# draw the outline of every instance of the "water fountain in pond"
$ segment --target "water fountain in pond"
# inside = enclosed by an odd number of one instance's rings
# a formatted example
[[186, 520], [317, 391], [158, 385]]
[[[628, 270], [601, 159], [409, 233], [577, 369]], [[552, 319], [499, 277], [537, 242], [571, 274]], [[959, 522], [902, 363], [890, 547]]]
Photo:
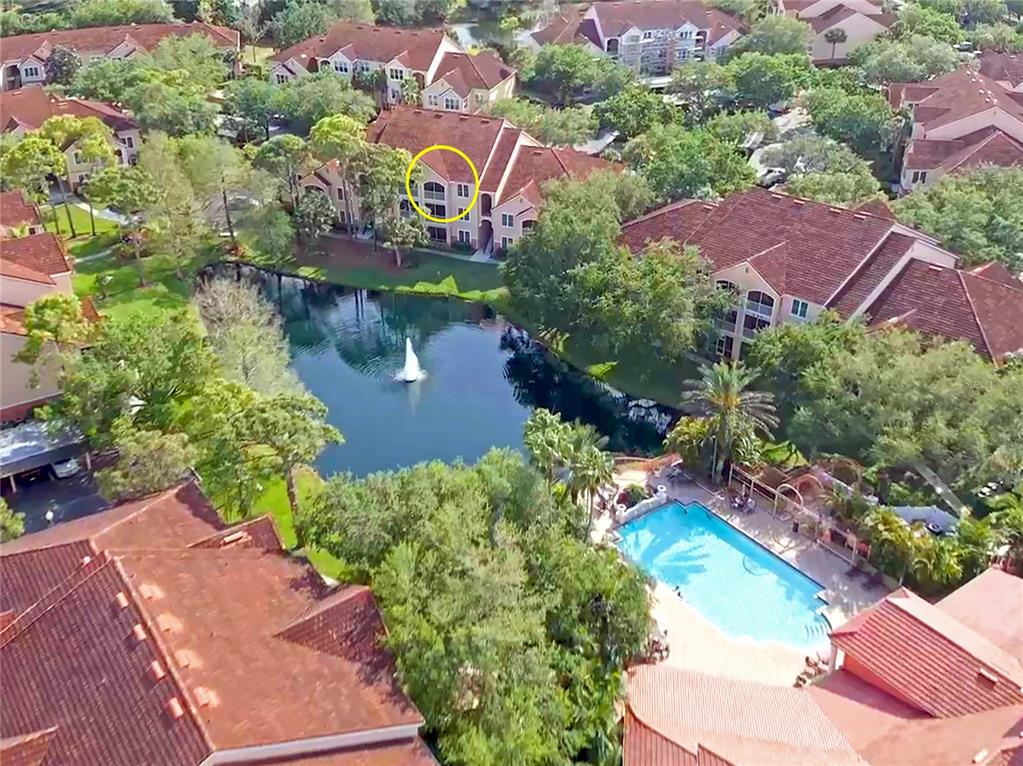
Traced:
[[403, 382], [409, 383], [417, 381], [426, 376], [425, 373], [421, 368], [417, 357], [412, 347], [411, 339], [407, 335], [405, 347], [405, 363], [403, 369], [396, 374], [396, 378]]

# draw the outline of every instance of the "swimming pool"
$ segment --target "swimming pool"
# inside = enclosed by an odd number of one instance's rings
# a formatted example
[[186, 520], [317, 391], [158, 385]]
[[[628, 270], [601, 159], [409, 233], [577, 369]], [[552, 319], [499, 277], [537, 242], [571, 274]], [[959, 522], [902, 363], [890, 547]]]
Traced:
[[828, 622], [818, 611], [825, 603], [817, 596], [822, 586], [698, 503], [683, 504], [674, 502], [621, 526], [619, 548], [628, 557], [673, 589], [677, 586], [684, 600], [693, 606], [706, 618], [728, 635], [785, 644], [801, 649], [819, 648], [827, 642]]

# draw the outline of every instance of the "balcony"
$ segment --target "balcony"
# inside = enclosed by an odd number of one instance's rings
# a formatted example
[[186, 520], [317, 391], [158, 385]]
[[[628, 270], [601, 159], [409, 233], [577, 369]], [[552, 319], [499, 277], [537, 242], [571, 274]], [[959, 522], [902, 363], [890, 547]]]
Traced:
[[426, 201], [441, 202], [445, 202], [446, 200], [445, 194], [443, 190], [440, 191], [428, 189], [423, 190], [423, 197]]

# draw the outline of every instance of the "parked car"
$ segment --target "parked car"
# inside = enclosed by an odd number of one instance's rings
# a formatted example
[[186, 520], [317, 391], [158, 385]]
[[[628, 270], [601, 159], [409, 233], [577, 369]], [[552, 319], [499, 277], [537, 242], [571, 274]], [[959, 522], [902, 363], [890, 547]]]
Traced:
[[80, 465], [76, 459], [72, 458], [67, 460], [52, 464], [53, 475], [58, 479], [65, 479], [75, 475], [81, 470]]
[[784, 181], [787, 175], [785, 169], [777, 167], [773, 167], [765, 169], [758, 179], [757, 184], [762, 187], [769, 188], [774, 186]]

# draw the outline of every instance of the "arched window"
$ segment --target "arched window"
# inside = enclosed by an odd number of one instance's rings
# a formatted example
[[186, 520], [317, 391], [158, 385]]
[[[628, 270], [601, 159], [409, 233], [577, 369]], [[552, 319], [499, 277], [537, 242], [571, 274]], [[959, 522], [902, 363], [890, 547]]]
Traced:
[[739, 302], [739, 292], [736, 284], [727, 280], [717, 280], [716, 285], [718, 289], [729, 292], [732, 299], [732, 308], [724, 313], [719, 323], [719, 330], [730, 333], [735, 331], [735, 327], [737, 319], [737, 309]]
[[445, 189], [443, 185], [433, 181], [429, 181], [423, 184], [424, 192], [424, 198], [428, 200], [441, 201], [445, 201]]
[[751, 291], [747, 293], [746, 306], [746, 312], [769, 320], [773, 314], [775, 300], [769, 295], [759, 291]]
[[610, 56], [617, 56], [619, 51], [619, 43], [618, 39], [611, 38], [606, 43], [606, 53]]

